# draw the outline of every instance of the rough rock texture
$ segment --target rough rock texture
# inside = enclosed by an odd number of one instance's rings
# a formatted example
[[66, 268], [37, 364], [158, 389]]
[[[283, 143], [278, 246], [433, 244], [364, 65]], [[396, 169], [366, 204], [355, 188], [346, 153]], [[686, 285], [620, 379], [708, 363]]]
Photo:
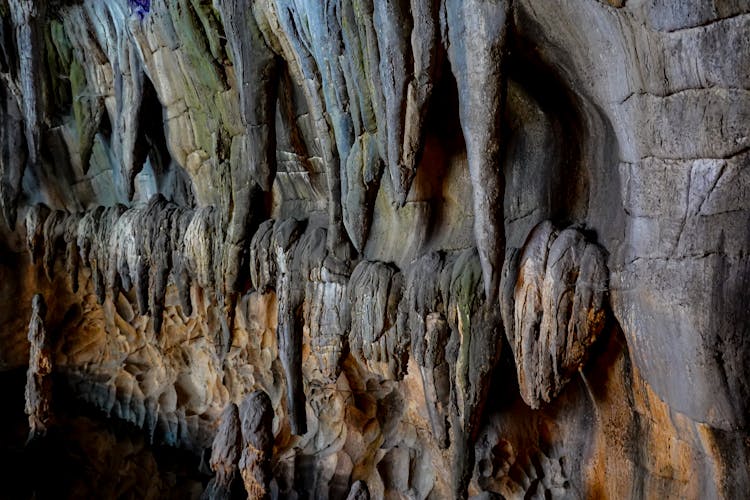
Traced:
[[586, 242], [580, 231], [570, 228], [559, 232], [548, 220], [535, 226], [521, 250], [514, 253], [506, 260], [502, 298], [503, 320], [508, 341], [513, 350], [521, 395], [525, 402], [537, 410], [543, 401], [549, 403], [557, 396], [576, 371], [582, 369], [590, 347], [604, 328], [606, 316], [605, 301], [607, 286], [607, 271], [603, 251], [594, 244]]
[[240, 472], [249, 498], [261, 499], [270, 498], [271, 466], [271, 459], [273, 448], [273, 433], [272, 429], [273, 411], [271, 400], [265, 392], [259, 390], [252, 393], [245, 398], [240, 407], [240, 415], [242, 438], [242, 451], [239, 461]]
[[29, 325], [28, 336], [30, 347], [25, 396], [26, 402], [25, 410], [28, 416], [29, 432], [29, 440], [36, 438], [45, 434], [52, 418], [51, 411], [52, 387], [50, 375], [53, 369], [52, 362], [52, 354], [50, 348], [51, 343], [44, 325], [46, 313], [46, 305], [42, 295], [38, 294], [33, 297], [32, 313]]
[[210, 466], [215, 475], [210, 481], [202, 497], [211, 500], [231, 499], [239, 494], [237, 483], [240, 476], [239, 463], [243, 448], [243, 441], [237, 404], [231, 403], [226, 408], [222, 414], [218, 429], [212, 445]]
[[13, 473], [23, 497], [82, 497], [96, 484], [104, 497], [175, 497], [368, 498], [741, 498], [750, 490], [750, 262], [750, 50], [750, 6], [746, 0], [53, 0], [0, 0], [0, 377], [12, 381], [29, 368], [27, 403], [33, 435], [55, 414], [45, 436], [24, 447], [27, 427], [1, 426], [0, 452], [17, 464], [59, 460], [58, 489]]

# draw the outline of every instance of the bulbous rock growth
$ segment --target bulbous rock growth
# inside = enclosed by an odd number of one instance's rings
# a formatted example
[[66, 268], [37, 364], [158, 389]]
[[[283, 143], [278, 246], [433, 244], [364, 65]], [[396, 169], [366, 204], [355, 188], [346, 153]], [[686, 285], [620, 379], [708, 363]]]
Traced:
[[503, 275], [502, 311], [506, 334], [515, 358], [519, 384], [524, 401], [533, 408], [539, 408], [543, 402], [550, 403], [562, 390], [565, 385], [586, 361], [589, 349], [605, 326], [608, 273], [602, 249], [593, 243], [587, 242], [584, 235], [573, 227], [559, 232], [548, 220], [536, 226], [529, 235], [523, 247], [507, 259]]

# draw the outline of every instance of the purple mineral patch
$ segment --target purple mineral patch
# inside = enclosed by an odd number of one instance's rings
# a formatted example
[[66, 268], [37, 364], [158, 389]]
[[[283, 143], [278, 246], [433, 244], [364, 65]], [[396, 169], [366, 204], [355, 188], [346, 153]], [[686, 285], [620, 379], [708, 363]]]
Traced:
[[148, 14], [150, 10], [151, 0], [128, 0], [129, 5], [132, 13], [138, 15], [140, 19], [144, 19], [147, 13]]

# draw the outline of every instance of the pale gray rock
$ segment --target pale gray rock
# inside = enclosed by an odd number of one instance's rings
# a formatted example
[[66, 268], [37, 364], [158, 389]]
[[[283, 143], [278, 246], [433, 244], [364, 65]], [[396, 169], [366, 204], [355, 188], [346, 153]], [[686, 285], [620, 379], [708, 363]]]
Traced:
[[353, 483], [346, 500], [369, 500], [370, 496], [369, 491], [365, 482], [360, 480]]
[[503, 205], [504, 179], [502, 169], [498, 168], [501, 148], [502, 76], [509, 2], [475, 0], [465, 1], [447, 0], [445, 4], [446, 18], [443, 31], [447, 33], [448, 55], [458, 88], [460, 120], [466, 145], [467, 160], [470, 171], [475, 219], [474, 232], [477, 247], [482, 265], [485, 295], [492, 301], [497, 297], [505, 245], [505, 237], [503, 225]]

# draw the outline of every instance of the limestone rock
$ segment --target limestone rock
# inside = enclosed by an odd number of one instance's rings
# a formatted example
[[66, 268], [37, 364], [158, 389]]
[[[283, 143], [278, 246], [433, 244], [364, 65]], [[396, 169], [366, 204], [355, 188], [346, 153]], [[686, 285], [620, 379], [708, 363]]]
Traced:
[[243, 401], [240, 407], [240, 417], [243, 447], [239, 461], [239, 465], [243, 481], [249, 498], [263, 499], [270, 497], [271, 463], [274, 442], [272, 429], [273, 411], [271, 402], [267, 394], [261, 391], [255, 391], [247, 396]]
[[26, 411], [29, 423], [29, 440], [45, 435], [52, 416], [51, 410], [52, 388], [51, 374], [53, 370], [53, 362], [51, 350], [51, 343], [44, 324], [47, 311], [43, 295], [37, 294], [33, 297], [32, 310], [32, 315], [29, 322], [28, 339], [30, 344], [29, 365], [27, 372], [26, 391], [25, 395], [26, 403]]
[[522, 398], [533, 408], [539, 408], [543, 402], [549, 403], [560, 393], [564, 386], [586, 361], [589, 349], [605, 326], [608, 274], [603, 251], [596, 245], [587, 241], [581, 232], [571, 227], [559, 232], [548, 220], [535, 226], [517, 257], [508, 259], [503, 287], [506, 334], [514, 354]]
[[[228, 473], [245, 450], [244, 475], [259, 496], [302, 498], [491, 498], [495, 497], [742, 498], [750, 491], [748, 292], [750, 116], [750, 7], [745, 0], [162, 0], [0, 0], [0, 293], [0, 387], [8, 407], [0, 423], [0, 451], [12, 467], [4, 486], [11, 497], [198, 497], [210, 473], [208, 451], [215, 444], [213, 496], [227, 495]], [[43, 352], [54, 381], [55, 423], [45, 438], [23, 446], [27, 416], [21, 412], [25, 371]], [[255, 392], [249, 435], [264, 437], [249, 448], [242, 442], [243, 400]], [[40, 349], [27, 350], [29, 333], [45, 330]], [[46, 297], [46, 318], [33, 300], [35, 293]], [[50, 474], [38, 482], [39, 466]]]
[[210, 500], [233, 499], [235, 494], [236, 482], [239, 478], [239, 461], [244, 450], [238, 409], [237, 405], [231, 403], [222, 413], [218, 430], [213, 442], [210, 463], [211, 469], [216, 475], [211, 479], [202, 497]]
[[[406, 330], [403, 326], [398, 324], [398, 308], [402, 299], [403, 281], [402, 275], [393, 267], [383, 263], [362, 261], [357, 266], [352, 273], [349, 283], [349, 299], [351, 303], [351, 326], [349, 330], [349, 347], [353, 354], [372, 371], [381, 373], [388, 378], [401, 379], [405, 375], [408, 356], [409, 339], [405, 336]], [[378, 366], [385, 364], [385, 369], [379, 371]]]
[[360, 480], [355, 482], [352, 486], [347, 497], [347, 500], [369, 500], [370, 496], [367, 488], [366, 483]]

